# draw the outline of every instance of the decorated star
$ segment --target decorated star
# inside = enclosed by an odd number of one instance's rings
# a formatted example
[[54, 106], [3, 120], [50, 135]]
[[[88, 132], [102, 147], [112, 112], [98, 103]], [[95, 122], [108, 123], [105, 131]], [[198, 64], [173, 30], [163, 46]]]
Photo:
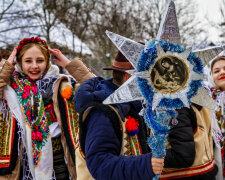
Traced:
[[[104, 104], [110, 104], [121, 103], [138, 100], [142, 100], [144, 109], [142, 111], [146, 124], [151, 130], [152, 135], [148, 138], [147, 142], [151, 149], [153, 157], [165, 158], [166, 152], [166, 140], [169, 130], [169, 121], [177, 116], [177, 109], [184, 107], [189, 107], [192, 102], [201, 106], [205, 106], [210, 109], [216, 109], [216, 105], [206, 90], [202, 85], [203, 77], [203, 65], [212, 59], [224, 50], [224, 46], [219, 46], [201, 50], [194, 50], [183, 47], [180, 44], [180, 37], [174, 2], [171, 0], [165, 13], [159, 29], [158, 34], [155, 40], [148, 42], [145, 46], [134, 41], [108, 31], [105, 32], [120, 51], [129, 61], [135, 69], [128, 72], [132, 75], [122, 86], [120, 86], [116, 91], [103, 101]], [[160, 175], [156, 175], [153, 179], [158, 179]]]
[[207, 91], [202, 86], [202, 80], [204, 79], [203, 72], [203, 66], [217, 55], [224, 50], [224, 46], [218, 46], [205, 49], [192, 51], [192, 48], [187, 49], [180, 45], [180, 37], [174, 2], [171, 0], [160, 25], [156, 40], [149, 42], [144, 45], [138, 43], [134, 41], [111, 32], [106, 31], [107, 35], [133, 66], [136, 70], [128, 72], [133, 76], [102, 103], [109, 104], [120, 103], [138, 100], [143, 100], [151, 105], [153, 110], [157, 107], [158, 108], [174, 109], [175, 108], [188, 107], [192, 102], [209, 108], [210, 109], [216, 109], [215, 105], [211, 97], [209, 96]]

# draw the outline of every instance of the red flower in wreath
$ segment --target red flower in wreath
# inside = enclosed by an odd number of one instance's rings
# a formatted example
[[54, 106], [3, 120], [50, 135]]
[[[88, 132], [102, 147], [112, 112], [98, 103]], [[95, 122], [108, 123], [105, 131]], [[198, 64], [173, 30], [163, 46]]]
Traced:
[[20, 51], [23, 47], [25, 44], [30, 43], [36, 43], [40, 42], [47, 50], [48, 48], [48, 46], [45, 40], [40, 39], [42, 38], [36, 37], [32, 37], [30, 38], [25, 38], [20, 41], [18, 47], [17, 45], [17, 50]]
[[20, 41], [19, 45], [22, 45], [20, 46], [24, 45], [24, 41]]
[[31, 39], [31, 42], [35, 42], [35, 40], [33, 36]]
[[17, 45], [17, 50], [19, 50], [23, 47], [19, 45], [18, 47]]
[[35, 38], [37, 42], [41, 42], [41, 39], [38, 37]]

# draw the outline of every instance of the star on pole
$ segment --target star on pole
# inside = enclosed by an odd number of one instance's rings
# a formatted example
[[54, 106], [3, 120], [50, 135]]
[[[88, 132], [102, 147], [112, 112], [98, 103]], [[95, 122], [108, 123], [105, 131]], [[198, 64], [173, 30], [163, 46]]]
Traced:
[[[189, 107], [190, 103], [196, 103], [202, 106], [203, 105], [210, 109], [214, 109], [216, 108], [211, 97], [208, 94], [204, 88], [198, 87], [197, 91], [192, 97], [188, 97], [186, 93], [190, 93], [190, 86], [192, 81], [200, 80], [204, 79], [203, 73], [195, 71], [197, 65], [187, 59], [190, 59], [190, 55], [194, 55], [203, 66], [225, 49], [224, 46], [218, 46], [205, 49], [201, 50], [194, 50], [193, 52], [191, 48], [185, 50], [181, 52], [170, 51], [168, 50], [166, 51], [161, 47], [160, 42], [165, 42], [172, 43], [178, 46], [180, 43], [180, 37], [179, 30], [177, 22], [176, 14], [174, 2], [171, 0], [166, 10], [161, 23], [160, 26], [154, 45], [156, 46], [157, 56], [156, 58], [152, 60], [152, 66], [148, 66], [148, 68], [144, 70], [138, 70], [138, 64], [144, 52], [153, 47], [148, 47], [148, 42], [145, 46], [132, 40], [119, 35], [112, 32], [106, 31], [107, 35], [120, 51], [128, 60], [132, 64], [135, 69], [134, 71], [131, 71], [132, 77], [104, 101], [103, 103], [107, 104], [111, 104], [120, 103], [138, 100], [146, 100], [145, 96], [142, 92], [139, 86], [138, 82], [138, 78], [147, 79], [147, 85], [152, 88], [154, 92], [152, 106], [154, 110], [157, 107], [162, 99], [175, 99], [180, 98], [180, 99], [185, 107]], [[154, 85], [150, 75], [152, 71], [155, 67], [154, 65], [164, 57], [169, 57], [174, 58], [181, 61], [186, 69], [188, 73], [185, 83], [175, 92], [167, 90], [167, 93], [159, 90]]]

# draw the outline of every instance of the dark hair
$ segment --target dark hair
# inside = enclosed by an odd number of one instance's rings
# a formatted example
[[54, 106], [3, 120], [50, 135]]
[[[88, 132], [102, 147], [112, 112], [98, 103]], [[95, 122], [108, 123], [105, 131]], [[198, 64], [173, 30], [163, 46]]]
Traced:
[[216, 62], [223, 60], [225, 60], [225, 56], [221, 56], [217, 57], [212, 63], [211, 66], [211, 72], [213, 68], [213, 66], [214, 66]]
[[116, 84], [121, 85], [123, 84], [124, 77], [126, 73], [126, 72], [115, 70], [113, 70], [113, 79]]

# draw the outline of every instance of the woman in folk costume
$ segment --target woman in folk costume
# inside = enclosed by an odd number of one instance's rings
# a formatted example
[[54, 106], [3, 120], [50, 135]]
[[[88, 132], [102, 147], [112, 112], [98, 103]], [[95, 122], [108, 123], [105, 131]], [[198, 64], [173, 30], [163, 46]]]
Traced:
[[[46, 42], [38, 37], [32, 37], [21, 40], [18, 47], [13, 50], [8, 60], [2, 60], [0, 66], [0, 179], [33, 179], [37, 180], [62, 179], [76, 179], [75, 162], [75, 136], [77, 129], [76, 124], [77, 116], [74, 107], [73, 101], [74, 91], [73, 86], [75, 82], [72, 77], [60, 74], [57, 66], [50, 63], [50, 52], [56, 57], [53, 61], [61, 67], [65, 67], [72, 76], [80, 83], [87, 79], [93, 77], [93, 75], [82, 62], [77, 57], [72, 61], [68, 60], [59, 50], [48, 48]], [[18, 60], [14, 63], [14, 57]]]
[[215, 143], [214, 152], [215, 156], [214, 154], [215, 161], [218, 167], [218, 171], [216, 179], [225, 179], [225, 160], [224, 156], [225, 150], [225, 56], [218, 56], [218, 57], [211, 61], [210, 64], [208, 74], [208, 87], [209, 85], [211, 95], [216, 102], [218, 106], [218, 110], [213, 113], [212, 122], [212, 128], [213, 138]]

